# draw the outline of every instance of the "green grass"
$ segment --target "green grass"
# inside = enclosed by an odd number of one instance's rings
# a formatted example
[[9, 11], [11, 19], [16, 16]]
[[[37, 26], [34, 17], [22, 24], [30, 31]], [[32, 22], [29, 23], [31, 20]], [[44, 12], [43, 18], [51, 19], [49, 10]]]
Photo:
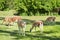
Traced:
[[16, 10], [9, 10], [7, 11], [0, 11], [0, 17], [3, 16], [13, 16], [16, 12]]
[[[37, 26], [36, 31], [33, 29], [32, 32], [29, 32], [31, 25], [32, 24], [27, 24], [26, 31], [26, 36], [19, 36], [18, 33], [18, 28], [16, 23], [15, 22], [14, 26], [9, 26], [11, 27], [7, 26], [1, 24], [2, 22], [2, 20], [0, 20], [0, 36], [0, 40], [60, 40], [60, 18], [59, 20], [60, 16], [57, 16], [56, 19], [56, 23], [57, 21], [56, 25], [51, 26], [49, 25], [45, 26], [47, 25], [44, 25], [44, 30], [43, 34], [41, 34], [39, 28]], [[30, 21], [37, 20], [44, 20], [49, 16], [21, 16], [25, 21], [33, 23]]]

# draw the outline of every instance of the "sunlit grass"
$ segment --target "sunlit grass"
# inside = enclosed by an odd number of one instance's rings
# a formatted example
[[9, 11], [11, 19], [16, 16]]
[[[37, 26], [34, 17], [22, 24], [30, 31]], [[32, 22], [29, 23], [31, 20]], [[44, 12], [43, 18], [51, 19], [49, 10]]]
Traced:
[[[44, 29], [43, 34], [40, 33], [40, 29], [37, 27], [35, 32], [35, 27], [32, 31], [31, 33], [30, 30], [30, 29], [32, 25], [31, 24], [27, 24], [26, 31], [26, 36], [19, 36], [18, 33], [18, 27], [16, 23], [15, 22], [14, 26], [9, 26], [1, 25], [2, 21], [0, 19], [0, 40], [60, 40], [60, 25], [56, 24], [57, 25], [50, 25], [52, 26], [48, 25], [46, 25], [48, 26], [44, 25]], [[29, 21], [34, 20], [44, 20], [48, 17], [46, 16], [39, 16], [33, 17], [35, 16], [31, 17], [33, 16], [29, 17], [31, 16], [24, 16], [26, 17], [22, 16], [23, 19], [28, 19]], [[59, 20], [60, 16], [59, 16], [57, 17], [56, 18], [56, 23], [57, 21], [60, 22], [60, 18]]]

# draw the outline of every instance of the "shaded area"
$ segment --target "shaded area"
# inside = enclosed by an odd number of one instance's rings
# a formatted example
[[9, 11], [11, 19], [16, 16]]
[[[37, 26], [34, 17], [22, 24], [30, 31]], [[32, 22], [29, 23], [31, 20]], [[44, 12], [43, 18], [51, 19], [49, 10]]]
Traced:
[[35, 20], [23, 19], [21, 20], [23, 20], [28, 24], [30, 24], [34, 22]]
[[[52, 30], [48, 31], [43, 31], [43, 34], [49, 34], [54, 33], [58, 33], [58, 31], [55, 31]], [[37, 33], [37, 35], [41, 34], [40, 31], [36, 31], [33, 33]]]
[[10, 33], [16, 34], [16, 32], [13, 32], [4, 30], [0, 30], [0, 33], [7, 33], [12, 34]]
[[45, 39], [54, 40], [60, 40], [60, 38], [54, 37], [46, 36], [42, 36], [42, 34], [38, 35], [39, 36], [35, 35], [31, 35], [27, 34], [27, 36], [31, 38], [31, 40], [33, 40], [34, 37], [35, 39], [34, 40], [37, 38], [39, 38], [36, 40], [40, 40], [42, 37], [43, 39], [42, 40], [47, 40]]
[[44, 21], [44, 23], [43, 21], [44, 25], [48, 26], [52, 26], [56, 25], [56, 22]]
[[[13, 32], [9, 31], [0, 30], [0, 33], [7, 33], [10, 34], [10, 36], [14, 36], [15, 38], [11, 38], [16, 40], [20, 40], [20, 39], [27, 39], [27, 38], [30, 38], [30, 40], [40, 40], [42, 38], [42, 40], [50, 39], [49, 40], [60, 40], [60, 37], [56, 37], [56, 36], [49, 36], [50, 35], [46, 36], [44, 35], [45, 33], [49, 34], [49, 33], [55, 33], [53, 31], [49, 31], [49, 32], [44, 32], [44, 34], [40, 34], [39, 31], [36, 32], [38, 34], [34, 35], [30, 33], [29, 31], [26, 31], [26, 36], [20, 36], [18, 35], [18, 30], [13, 30]], [[29, 33], [30, 33], [30, 34]], [[38, 33], [39, 33], [39, 34]], [[5, 34], [4, 35], [5, 35]]]
[[[48, 26], [49, 25], [53, 26], [56, 25], [60, 25], [60, 21], [50, 22], [42, 20], [40, 21], [43, 21], [44, 25]], [[31, 24], [37, 20], [34, 20], [24, 19], [22, 20], [26, 21], [27, 24]]]
[[58, 21], [57, 20], [56, 25], [60, 25], [60, 21]]
[[4, 19], [4, 17], [0, 17], [0, 20]]
[[[14, 38], [12, 38], [16, 40], [23, 39], [27, 38], [25, 39], [30, 38], [30, 40], [41, 40], [42, 37], [42, 40], [47, 40], [45, 39], [54, 40], [60, 40], [60, 37], [52, 36], [45, 36], [44, 34], [40, 34], [39, 32], [39, 35], [36, 31], [37, 34], [35, 35], [31, 34], [27, 34], [31, 32], [27, 31], [26, 32], [26, 36], [21, 36], [13, 35], [18, 37]], [[48, 34], [51, 33], [55, 33], [51, 31], [49, 32], [43, 32]]]

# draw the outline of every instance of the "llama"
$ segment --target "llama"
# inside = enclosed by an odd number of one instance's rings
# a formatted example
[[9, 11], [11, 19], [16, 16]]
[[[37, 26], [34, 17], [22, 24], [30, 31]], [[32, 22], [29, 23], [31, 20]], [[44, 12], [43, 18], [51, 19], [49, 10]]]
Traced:
[[10, 17], [8, 16], [4, 18], [2, 24], [7, 23], [8, 25], [12, 25], [13, 23], [19, 21], [17, 20], [21, 20], [21, 17], [20, 16], [16, 16]]
[[46, 21], [53, 22], [55, 21], [56, 17], [48, 17], [46, 20]]
[[26, 22], [22, 21], [23, 20], [18, 20], [17, 22], [19, 31], [19, 35], [23, 34], [21, 35], [25, 36], [25, 32], [26, 26]]
[[42, 34], [43, 32], [43, 22], [41, 21], [35, 21], [32, 25], [31, 29], [30, 27], [30, 33], [35, 26], [35, 31], [37, 26], [38, 27], [39, 27]]

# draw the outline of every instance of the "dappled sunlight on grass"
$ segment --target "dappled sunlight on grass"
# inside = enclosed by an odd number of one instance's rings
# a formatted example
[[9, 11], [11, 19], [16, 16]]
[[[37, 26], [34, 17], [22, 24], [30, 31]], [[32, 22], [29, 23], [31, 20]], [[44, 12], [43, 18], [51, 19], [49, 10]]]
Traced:
[[[38, 27], [36, 27], [36, 31], [35, 31], [35, 28], [33, 28], [32, 32], [30, 32], [30, 29], [32, 27], [32, 22], [33, 20], [40, 20], [40, 18], [41, 18], [41, 20], [45, 20], [46, 18], [45, 17], [43, 18], [43, 16], [42, 17], [38, 18], [40, 16], [36, 17], [35, 18], [33, 17], [31, 18], [31, 17], [28, 17], [26, 16], [26, 17], [22, 17], [24, 20], [27, 20], [28, 22], [31, 22], [30, 24], [27, 24], [27, 26], [26, 26], [26, 35], [25, 36], [22, 36], [18, 34], [18, 26], [17, 26], [17, 23], [15, 23], [13, 26], [6, 26], [6, 25], [1, 25], [1, 20], [0, 20], [0, 40], [60, 40], [60, 26], [59, 23], [57, 23], [55, 25], [44, 25], [44, 30], [42, 34], [40, 33], [40, 29]], [[57, 20], [58, 18], [56, 19], [57, 21], [56, 22], [58, 21], [58, 20]], [[27, 18], [26, 17], [27, 17]], [[37, 18], [37, 19], [36, 18]], [[43, 19], [42, 19], [43, 18]], [[59, 20], [60, 20], [60, 19]], [[59, 21], [60, 22], [60, 21]]]
[[[7, 28], [7, 27], [0, 27], [1, 29], [0, 29], [0, 38], [1, 38], [1, 40], [3, 40], [1, 37], [3, 37], [6, 40], [8, 38], [9, 40], [60, 40], [60, 29], [57, 28], [60, 28], [60, 27], [57, 25], [56, 26], [44, 26], [44, 31], [43, 34], [40, 33], [40, 31], [38, 27], [36, 28], [36, 31], [34, 31], [35, 29], [33, 29], [33, 31], [31, 32], [29, 31], [30, 30], [31, 25], [28, 24], [26, 29], [26, 36], [20, 36], [18, 35], [18, 30], [16, 29], [16, 26], [15, 27], [13, 26], [7, 30], [7, 29], [5, 29], [5, 28]], [[14, 27], [14, 28], [13, 28]], [[3, 28], [4, 28], [4, 29]], [[2, 30], [3, 29], [3, 30]], [[37, 30], [38, 29], [38, 30]]]

